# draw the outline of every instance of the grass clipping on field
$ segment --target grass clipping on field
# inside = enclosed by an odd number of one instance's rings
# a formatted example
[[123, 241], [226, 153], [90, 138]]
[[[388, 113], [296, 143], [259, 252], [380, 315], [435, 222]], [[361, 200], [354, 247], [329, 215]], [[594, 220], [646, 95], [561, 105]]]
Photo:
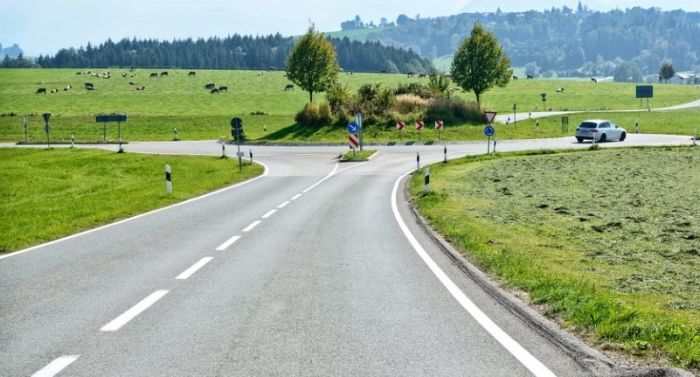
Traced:
[[[58, 238], [190, 198], [262, 173], [262, 167], [245, 163], [241, 173], [234, 161], [215, 157], [165, 156], [114, 153], [94, 150], [76, 149], [18, 149], [0, 148], [0, 219], [0, 254]], [[165, 194], [165, 164], [172, 166], [173, 194]]]
[[639, 149], [472, 158], [432, 168], [431, 195], [422, 195], [422, 176], [417, 173], [412, 182], [412, 196], [422, 214], [442, 233], [476, 263], [510, 284], [528, 292], [534, 302], [546, 304], [550, 315], [558, 315], [574, 327], [593, 335], [597, 340], [637, 355], [670, 358], [673, 364], [696, 369], [700, 367], [700, 170], [700, 150], [696, 148], [645, 148]]

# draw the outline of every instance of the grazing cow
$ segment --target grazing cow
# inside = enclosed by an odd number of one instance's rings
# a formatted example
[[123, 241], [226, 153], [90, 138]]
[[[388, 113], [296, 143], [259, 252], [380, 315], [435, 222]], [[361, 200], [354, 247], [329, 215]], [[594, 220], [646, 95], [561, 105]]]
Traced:
[[46, 94], [46, 88], [41, 87], [36, 90], [35, 94], [39, 94], [41, 93]]
[[133, 82], [132, 83], [130, 80], [129, 85], [137, 85], [137, 83]]
[[210, 94], [218, 94], [220, 93], [220, 89], [215, 87], [211, 89]]
[[514, 75], [512, 76], [513, 80], [518, 80], [518, 76], [516, 75]]
[[156, 73], [151, 73], [150, 76], [150, 78], [158, 77], [158, 74]]
[[265, 73], [263, 72], [258, 72], [257, 75], [259, 76], [261, 76]]
[[53, 94], [59, 93], [60, 90], [56, 88], [55, 89], [51, 89], [50, 92]]
[[221, 86], [218, 88], [220, 92], [226, 91], [226, 92], [228, 91], [228, 87], [226, 86]]
[[145, 90], [145, 86], [140, 86], [142, 87], [137, 87], [136, 90], [139, 91], [143, 91]]
[[83, 73], [81, 72], [76, 72], [76, 75], [80, 75]]
[[287, 91], [294, 90], [294, 85], [290, 84], [287, 84], [284, 89], [284, 91]]
[[407, 75], [408, 78], [412, 78], [415, 74], [414, 72], [408, 72]]
[[68, 91], [73, 88], [72, 87], [69, 83], [69, 85], [66, 85], [63, 90], [66, 91]]
[[94, 84], [89, 82], [86, 82], [85, 85], [85, 89], [88, 90], [94, 90], [95, 88], [94, 89]]
[[166, 71], [164, 71], [160, 73], [160, 76], [168, 76], [168, 72]]
[[191, 71], [189, 72], [188, 73], [188, 77], [194, 77], [196, 76], [196, 72], [195, 71]]
[[563, 93], [565, 89], [562, 87], [558, 87], [560, 88], [556, 88], [555, 91], [558, 93]]
[[121, 76], [124, 78], [126, 78], [128, 74], [127, 73], [123, 73]]
[[427, 75], [423, 73], [422, 73], [421, 74], [420, 73], [418, 77], [420, 78], [424, 78], [428, 76]]
[[530, 74], [528, 74], [526, 78], [526, 79], [530, 80], [534, 80], [534, 76]]
[[597, 83], [597, 78], [595, 77], [591, 77], [591, 82], [596, 83]]
[[209, 83], [205, 85], [205, 89], [208, 89], [209, 90], [214, 88], [215, 87], [215, 83]]

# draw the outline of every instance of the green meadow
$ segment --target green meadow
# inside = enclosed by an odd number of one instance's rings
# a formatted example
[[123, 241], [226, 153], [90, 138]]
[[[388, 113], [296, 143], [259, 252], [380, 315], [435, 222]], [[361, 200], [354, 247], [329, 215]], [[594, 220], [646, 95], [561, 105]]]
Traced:
[[[0, 69], [0, 141], [13, 142], [26, 140], [21, 116], [28, 115], [29, 122], [27, 139], [31, 142], [46, 141], [41, 113], [51, 112], [52, 137], [54, 141], [68, 142], [72, 136], [79, 142], [115, 141], [119, 138], [117, 124], [102, 125], [95, 122], [94, 115], [104, 113], [127, 113], [130, 119], [121, 129], [122, 140], [173, 140], [177, 128], [177, 139], [188, 140], [230, 138], [229, 120], [235, 116], [242, 117], [247, 138], [252, 141], [269, 142], [331, 142], [344, 143], [345, 131], [340, 126], [302, 127], [295, 125], [294, 116], [308, 100], [308, 94], [299, 88], [289, 91], [283, 89], [289, 82], [281, 71], [244, 71], [196, 70], [196, 77], [188, 77], [188, 70], [168, 70], [168, 76], [149, 77], [151, 73], [159, 73], [166, 70], [138, 69], [134, 71], [117, 69]], [[603, 82], [596, 84], [588, 82], [563, 80], [520, 80], [512, 81], [506, 88], [496, 88], [483, 95], [482, 109], [497, 111], [501, 114], [512, 112], [514, 103], [519, 112], [541, 111], [545, 109], [560, 110], [599, 111], [640, 109], [640, 102], [634, 97], [635, 85]], [[367, 126], [365, 135], [368, 142], [451, 140], [472, 140], [482, 137], [481, 125], [448, 124], [440, 135], [429, 127], [419, 136], [411, 126], [400, 136], [391, 124]], [[643, 127], [641, 132], [692, 133], [697, 112], [689, 110], [681, 112], [639, 115], [649, 127]], [[420, 82], [426, 84], [428, 79], [397, 74], [343, 73], [339, 79], [353, 91], [367, 83], [378, 83], [386, 87], [395, 87], [400, 83]], [[652, 107], [657, 108], [689, 102], [700, 98], [700, 88], [696, 86], [656, 84]], [[561, 136], [561, 131], [557, 118], [543, 121], [538, 130], [533, 122], [518, 122], [517, 127], [500, 127], [499, 138], [526, 138]], [[208, 83], [229, 87], [226, 92], [212, 94], [204, 86]], [[471, 101], [474, 94], [457, 91], [455, 95]], [[111, 78], [91, 77], [88, 73], [111, 73]], [[94, 83], [95, 91], [88, 91], [83, 87], [86, 82]], [[48, 94], [35, 94], [39, 87], [47, 88]], [[541, 101], [541, 93], [547, 93], [547, 103]], [[321, 94], [314, 97], [320, 101], [325, 97]], [[560, 87], [565, 89], [562, 94], [555, 91]], [[58, 94], [49, 93], [53, 89], [59, 89]], [[582, 118], [599, 116], [591, 113]], [[73, 87], [68, 91], [62, 91], [68, 85]], [[145, 90], [137, 91], [143, 85]]]

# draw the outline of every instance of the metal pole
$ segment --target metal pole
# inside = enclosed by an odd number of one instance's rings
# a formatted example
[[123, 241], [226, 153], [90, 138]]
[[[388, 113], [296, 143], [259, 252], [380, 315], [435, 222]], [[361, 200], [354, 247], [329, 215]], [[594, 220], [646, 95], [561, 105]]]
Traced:
[[491, 137], [489, 136], [488, 135], [487, 148], [487, 154], [491, 154], [490, 153]]

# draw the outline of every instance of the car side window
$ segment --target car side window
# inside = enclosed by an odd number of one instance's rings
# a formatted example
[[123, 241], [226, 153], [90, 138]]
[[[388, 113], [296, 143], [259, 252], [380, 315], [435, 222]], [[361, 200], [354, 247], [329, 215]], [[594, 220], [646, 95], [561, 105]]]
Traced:
[[608, 128], [610, 127], [609, 123], [605, 122], [603, 123], [601, 123], [599, 127], [600, 128]]

